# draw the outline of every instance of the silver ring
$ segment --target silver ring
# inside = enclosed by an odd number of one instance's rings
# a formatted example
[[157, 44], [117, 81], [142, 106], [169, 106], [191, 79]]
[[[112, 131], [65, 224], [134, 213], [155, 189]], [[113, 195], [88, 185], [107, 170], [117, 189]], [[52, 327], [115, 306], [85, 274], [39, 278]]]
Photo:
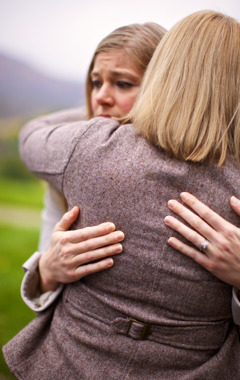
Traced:
[[202, 243], [201, 244], [199, 248], [200, 251], [204, 252], [207, 248], [209, 244], [208, 240], [206, 240]]

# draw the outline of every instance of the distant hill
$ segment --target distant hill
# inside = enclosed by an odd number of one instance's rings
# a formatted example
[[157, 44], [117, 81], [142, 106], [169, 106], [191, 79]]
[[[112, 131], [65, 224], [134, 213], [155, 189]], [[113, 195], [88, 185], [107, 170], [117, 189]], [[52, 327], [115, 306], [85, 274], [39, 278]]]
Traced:
[[39, 113], [45, 113], [57, 110], [79, 106], [84, 104], [84, 83], [80, 83], [69, 81], [55, 79], [41, 73], [41, 72], [18, 60], [0, 53], [0, 119], [4, 118], [21, 117], [25, 118], [34, 116]]

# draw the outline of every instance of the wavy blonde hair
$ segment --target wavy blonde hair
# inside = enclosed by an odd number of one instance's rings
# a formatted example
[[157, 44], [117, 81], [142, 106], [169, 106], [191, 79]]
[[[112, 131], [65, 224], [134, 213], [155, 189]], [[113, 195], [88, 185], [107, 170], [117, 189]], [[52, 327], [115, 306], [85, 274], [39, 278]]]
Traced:
[[167, 31], [164, 28], [157, 24], [152, 22], [141, 24], [132, 24], [125, 26], [123, 26], [115, 30], [103, 39], [98, 45], [91, 61], [88, 71], [86, 82], [86, 102], [88, 115], [89, 119], [93, 117], [91, 105], [92, 82], [90, 76], [94, 66], [95, 60], [98, 54], [104, 52], [111, 52], [117, 50], [124, 50], [131, 58], [136, 66], [136, 70], [144, 73], [154, 52], [160, 41]]
[[128, 116], [123, 122], [133, 121], [137, 133], [145, 137], [154, 144], [162, 148], [170, 155], [182, 160], [189, 160], [195, 162], [200, 162], [204, 160], [214, 160], [221, 166], [224, 162], [228, 152], [234, 155], [239, 164], [240, 124], [240, 25], [235, 19], [214, 11], [200, 11], [188, 16], [176, 24], [163, 38], [155, 52], [144, 77], [138, 98]]

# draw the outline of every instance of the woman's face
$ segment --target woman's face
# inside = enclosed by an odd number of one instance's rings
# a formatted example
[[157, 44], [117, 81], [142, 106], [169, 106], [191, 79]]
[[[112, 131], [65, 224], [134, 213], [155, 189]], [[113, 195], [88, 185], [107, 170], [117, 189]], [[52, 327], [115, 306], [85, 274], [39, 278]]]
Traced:
[[94, 117], [100, 116], [109, 118], [114, 117], [123, 117], [130, 111], [137, 97], [143, 74], [143, 73], [139, 71], [130, 56], [123, 50], [115, 50], [115, 51], [99, 53], [96, 57], [91, 75], [92, 88], [91, 99], [91, 105]]

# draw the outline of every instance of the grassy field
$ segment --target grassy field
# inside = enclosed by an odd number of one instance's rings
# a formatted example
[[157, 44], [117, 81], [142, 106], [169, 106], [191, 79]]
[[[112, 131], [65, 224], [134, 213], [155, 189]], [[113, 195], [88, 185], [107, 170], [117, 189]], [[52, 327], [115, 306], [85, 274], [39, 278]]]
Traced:
[[[23, 275], [22, 265], [26, 260], [37, 248], [39, 233], [39, 228], [33, 228], [32, 224], [30, 219], [28, 225], [21, 225], [21, 220], [17, 224], [13, 217], [12, 223], [1, 221], [0, 225], [1, 246], [0, 263], [0, 343], [1, 347], [24, 327], [35, 315], [22, 301], [20, 295], [20, 286]], [[26, 178], [12, 178], [0, 177], [0, 206], [9, 207], [16, 210], [25, 208], [39, 211], [42, 207], [42, 202], [44, 189], [44, 185], [38, 180]], [[0, 379], [13, 379], [6, 365], [1, 351], [0, 358]], [[1, 220], [5, 217], [1, 215]]]
[[43, 205], [43, 192], [46, 186], [45, 183], [41, 182], [37, 180], [32, 180], [8, 179], [0, 177], [0, 204], [5, 205], [21, 207], [28, 208], [34, 208], [41, 209]]
[[[16, 227], [0, 224], [1, 247], [0, 266], [0, 343], [1, 347], [24, 327], [35, 315], [23, 302], [20, 296], [20, 286], [23, 275], [23, 272], [21, 267], [24, 261], [33, 253], [37, 246], [39, 232], [37, 229]], [[5, 375], [5, 378], [12, 378], [1, 353], [0, 360], [0, 378]]]
[[[0, 345], [1, 347], [15, 335], [29, 322], [36, 316], [23, 302], [20, 295], [20, 286], [23, 276], [22, 265], [37, 248], [39, 235], [39, 219], [40, 211], [43, 206], [43, 195], [46, 185], [31, 174], [20, 160], [18, 149], [18, 133], [24, 120], [10, 120], [9, 122], [0, 120], [0, 237], [1, 241], [0, 258]], [[0, 380], [13, 379], [3, 359], [2, 350], [0, 350]]]

